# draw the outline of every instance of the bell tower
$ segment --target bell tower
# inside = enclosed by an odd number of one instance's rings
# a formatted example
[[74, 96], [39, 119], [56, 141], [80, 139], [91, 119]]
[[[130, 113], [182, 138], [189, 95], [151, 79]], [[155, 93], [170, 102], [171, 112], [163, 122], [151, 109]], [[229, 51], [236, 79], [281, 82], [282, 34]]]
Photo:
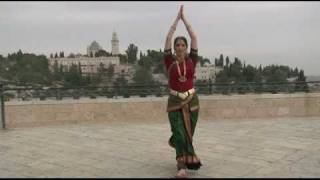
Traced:
[[115, 31], [113, 31], [111, 43], [112, 43], [112, 49], [111, 54], [114, 55], [119, 55], [119, 40]]

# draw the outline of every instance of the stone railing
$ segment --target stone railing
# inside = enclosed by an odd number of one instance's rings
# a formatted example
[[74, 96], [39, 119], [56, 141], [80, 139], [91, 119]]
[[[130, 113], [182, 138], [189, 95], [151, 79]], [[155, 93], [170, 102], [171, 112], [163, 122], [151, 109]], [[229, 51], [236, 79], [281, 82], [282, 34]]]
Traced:
[[[93, 99], [79, 99], [75, 100], [71, 99], [60, 100], [32, 101], [10, 101], [5, 103], [5, 116], [7, 128], [25, 127], [45, 125], [74, 123], [87, 122], [123, 122], [127, 123], [136, 122], [150, 123], [159, 122], [168, 122], [168, 117], [166, 112], [167, 96], [162, 97], [132, 98], [106, 99], [101, 98]], [[268, 118], [306, 116], [320, 116], [320, 93], [293, 93], [291, 94], [255, 94], [233, 95], [199, 95], [200, 103], [200, 107], [199, 120], [213, 121], [221, 119], [238, 119], [261, 118]]]

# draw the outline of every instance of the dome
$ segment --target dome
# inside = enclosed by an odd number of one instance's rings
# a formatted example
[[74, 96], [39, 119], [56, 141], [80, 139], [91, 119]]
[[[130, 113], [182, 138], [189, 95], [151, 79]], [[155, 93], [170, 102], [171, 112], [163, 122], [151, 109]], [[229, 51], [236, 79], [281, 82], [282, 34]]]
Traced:
[[90, 44], [89, 49], [92, 50], [100, 50], [101, 48], [99, 44], [95, 41], [94, 41]]

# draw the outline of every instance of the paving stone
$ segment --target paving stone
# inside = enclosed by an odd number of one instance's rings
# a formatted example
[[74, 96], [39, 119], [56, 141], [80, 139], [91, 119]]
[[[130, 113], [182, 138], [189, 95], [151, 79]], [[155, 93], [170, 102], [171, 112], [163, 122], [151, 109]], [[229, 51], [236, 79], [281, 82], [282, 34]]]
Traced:
[[[21, 177], [68, 178], [72, 177], [87, 178], [108, 177], [123, 178], [173, 178], [176, 172], [175, 150], [168, 146], [167, 141], [171, 134], [170, 126], [167, 120], [162, 122], [146, 123], [104, 122], [58, 125], [0, 130], [0, 177]], [[204, 165], [197, 171], [188, 170], [189, 178], [204, 178], [253, 177], [260, 178], [289, 177], [320, 177], [320, 130], [320, 117], [284, 117], [272, 119], [225, 119], [199, 120], [194, 135], [194, 144], [195, 150]]]

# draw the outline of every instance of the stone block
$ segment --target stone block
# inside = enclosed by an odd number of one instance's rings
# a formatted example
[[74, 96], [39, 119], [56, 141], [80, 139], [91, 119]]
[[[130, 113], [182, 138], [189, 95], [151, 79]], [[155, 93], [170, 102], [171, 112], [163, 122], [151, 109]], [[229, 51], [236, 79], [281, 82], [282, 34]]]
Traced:
[[278, 107], [280, 108], [276, 108], [278, 109], [277, 114], [277, 116], [281, 117], [290, 115], [290, 108], [288, 107]]
[[294, 107], [290, 108], [290, 116], [294, 117], [298, 117], [305, 116], [307, 115], [307, 111], [305, 107], [303, 106], [301, 107]]

